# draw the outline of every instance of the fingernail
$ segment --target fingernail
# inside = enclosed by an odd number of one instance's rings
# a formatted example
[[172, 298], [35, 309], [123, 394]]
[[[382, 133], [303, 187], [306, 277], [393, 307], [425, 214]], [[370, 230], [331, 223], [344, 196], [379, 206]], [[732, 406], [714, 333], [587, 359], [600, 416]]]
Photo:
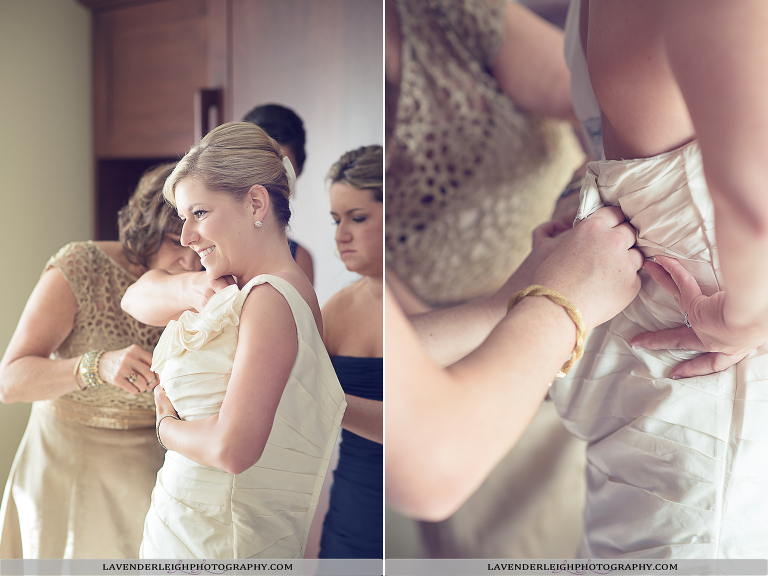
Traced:
[[681, 376], [677, 375], [672, 375], [672, 377], [670, 377], [674, 380], [678, 380], [681, 379]]
[[645, 348], [641, 345], [637, 344], [632, 344], [632, 348], [638, 350], [638, 349], [642, 349]]

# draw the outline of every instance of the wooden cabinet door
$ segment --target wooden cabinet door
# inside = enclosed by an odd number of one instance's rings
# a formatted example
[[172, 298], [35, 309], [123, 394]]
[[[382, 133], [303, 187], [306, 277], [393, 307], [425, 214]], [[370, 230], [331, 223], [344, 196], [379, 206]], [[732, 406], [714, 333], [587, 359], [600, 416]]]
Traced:
[[97, 158], [135, 158], [178, 157], [195, 143], [195, 98], [200, 88], [225, 88], [227, 68], [227, 20], [228, 0], [162, 0], [101, 11], [94, 14], [94, 75], [95, 153]]

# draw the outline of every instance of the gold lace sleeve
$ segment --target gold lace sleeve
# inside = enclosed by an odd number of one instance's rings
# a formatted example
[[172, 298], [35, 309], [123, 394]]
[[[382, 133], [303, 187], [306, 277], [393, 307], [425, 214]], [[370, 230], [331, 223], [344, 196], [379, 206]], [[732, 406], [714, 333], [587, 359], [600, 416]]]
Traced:
[[[64, 247], [47, 263], [45, 270], [54, 266], [64, 274], [77, 300], [78, 306], [72, 331], [57, 350], [52, 354], [52, 358], [73, 358], [93, 349], [118, 350], [134, 344], [152, 352], [162, 332], [161, 328], [151, 327], [139, 322], [122, 311], [120, 302], [127, 288], [137, 279], [106, 254], [95, 242], [75, 242]], [[153, 426], [155, 421], [153, 396], [151, 392], [133, 395], [113, 384], [70, 393], [56, 399], [40, 402], [48, 411], [61, 418], [100, 428], [126, 429]]]

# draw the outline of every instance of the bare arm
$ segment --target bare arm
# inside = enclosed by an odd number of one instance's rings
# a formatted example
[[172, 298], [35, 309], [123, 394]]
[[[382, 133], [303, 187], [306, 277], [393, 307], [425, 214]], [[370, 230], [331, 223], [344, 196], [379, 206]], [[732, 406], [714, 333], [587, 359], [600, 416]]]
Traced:
[[[543, 297], [527, 298], [507, 313], [480, 348], [447, 369], [440, 369], [428, 356], [396, 303], [388, 295], [386, 305], [387, 441], [385, 445], [387, 501], [408, 515], [436, 521], [450, 514], [469, 497], [521, 435], [543, 399], [549, 384], [574, 347], [575, 327], [563, 309]], [[640, 283], [636, 273], [643, 263], [639, 251], [627, 249], [635, 242], [633, 230], [622, 222], [620, 211], [612, 208], [601, 210], [577, 226], [573, 234], [539, 267], [532, 281], [558, 290], [581, 310], [588, 330], [620, 311], [637, 293]]]
[[705, 173], [715, 207], [716, 231], [721, 264], [727, 291], [723, 312], [727, 323], [744, 328], [751, 327], [763, 329], [768, 325], [768, 214], [768, 155], [765, 144], [768, 139], [768, 79], [764, 72], [768, 67], [768, 40], [764, 32], [768, 26], [768, 4], [759, 0], [747, 0], [735, 3], [721, 0], [665, 3], [665, 35], [671, 66], [689, 109], [702, 150]]
[[132, 285], [127, 290], [121, 302], [123, 310], [141, 322], [155, 326], [166, 326], [170, 320], [177, 320], [182, 313], [187, 310], [201, 311], [212, 295], [231, 283], [231, 278], [210, 280], [205, 272], [189, 272], [173, 274], [161, 269], [154, 269], [146, 272]]
[[[56, 267], [51, 267], [41, 277], [25, 307], [16, 330], [0, 363], [0, 401], [7, 403], [20, 401], [25, 402], [55, 398], [81, 388], [84, 384], [72, 373], [79, 358], [55, 360], [49, 358], [50, 354], [57, 349], [73, 329], [75, 316], [78, 309], [76, 299], [64, 275]], [[149, 370], [151, 363], [151, 354], [134, 345], [118, 351], [109, 351], [102, 356], [99, 368], [101, 378], [107, 383], [117, 385], [132, 393], [143, 392], [154, 378], [154, 374]], [[141, 376], [134, 384], [126, 381], [132, 372]]]
[[664, 4], [661, 8], [663, 37], [671, 67], [691, 116], [701, 148], [706, 179], [713, 202], [719, 255], [725, 290], [708, 297], [702, 294], [695, 280], [675, 260], [659, 259], [660, 266], [649, 263], [647, 269], [654, 279], [674, 298], [692, 326], [638, 335], [631, 344], [653, 349], [678, 348], [708, 352], [676, 367], [672, 374], [677, 377], [689, 377], [723, 370], [734, 364], [768, 339], [768, 236], [768, 158], [764, 144], [768, 135], [768, 81], [762, 71], [768, 67], [768, 43], [763, 32], [768, 23], [768, 4], [747, 0], [737, 3], [707, 0], [694, 3], [684, 1]]
[[[296, 357], [298, 346], [295, 323], [288, 304], [279, 292], [267, 283], [254, 288], [246, 301], [241, 314], [237, 348], [232, 372], [222, 406], [218, 415], [194, 421], [180, 421], [169, 418], [162, 420], [159, 433], [166, 446], [198, 463], [237, 474], [246, 470], [259, 460], [271, 430], [278, 405]], [[173, 407], [159, 386], [156, 396], [159, 416], [173, 412]]]
[[565, 61], [563, 32], [517, 2], [507, 2], [505, 9], [504, 32], [501, 46], [491, 71], [501, 87], [514, 102], [529, 112], [576, 122], [570, 95], [570, 74]]
[[349, 394], [345, 394], [347, 407], [343, 417], [341, 426], [345, 429], [374, 442], [381, 444], [383, 443], [383, 402], [359, 397]]
[[[379, 358], [383, 355], [383, 337], [382, 310], [383, 302], [379, 293], [378, 298], [372, 298], [369, 292], [354, 289], [362, 285], [363, 280], [334, 295], [324, 306], [322, 312], [324, 329], [323, 340], [330, 356], [372, 357]], [[346, 394], [347, 406], [341, 424], [343, 428], [374, 442], [383, 443], [383, 402]]]
[[421, 344], [434, 361], [442, 367], [457, 361], [468, 354], [482, 343], [506, 313], [506, 304], [513, 294], [531, 284], [534, 272], [568, 234], [564, 233], [565, 227], [562, 223], [548, 222], [535, 229], [533, 233], [533, 251], [511, 276], [500, 290], [490, 297], [474, 300], [458, 306], [436, 310], [408, 317]]

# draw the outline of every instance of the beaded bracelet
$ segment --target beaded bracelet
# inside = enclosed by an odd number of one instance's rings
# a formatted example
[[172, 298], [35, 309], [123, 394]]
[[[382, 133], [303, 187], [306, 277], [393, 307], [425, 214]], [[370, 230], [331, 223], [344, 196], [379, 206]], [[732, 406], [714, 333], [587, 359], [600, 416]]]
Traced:
[[586, 329], [584, 325], [583, 318], [579, 310], [562, 295], [558, 292], [540, 285], [532, 285], [513, 294], [508, 303], [507, 308], [507, 312], [511, 309], [524, 298], [528, 296], [545, 296], [555, 303], [563, 307], [576, 326], [576, 343], [570, 358], [562, 367], [557, 374], [558, 379], [566, 376], [576, 362], [582, 357], [584, 350], [584, 343], [586, 336]]
[[79, 363], [79, 370], [81, 378], [86, 386], [93, 387], [101, 386], [107, 384], [100, 378], [98, 369], [101, 356], [106, 352], [103, 350], [93, 350], [83, 354]]

